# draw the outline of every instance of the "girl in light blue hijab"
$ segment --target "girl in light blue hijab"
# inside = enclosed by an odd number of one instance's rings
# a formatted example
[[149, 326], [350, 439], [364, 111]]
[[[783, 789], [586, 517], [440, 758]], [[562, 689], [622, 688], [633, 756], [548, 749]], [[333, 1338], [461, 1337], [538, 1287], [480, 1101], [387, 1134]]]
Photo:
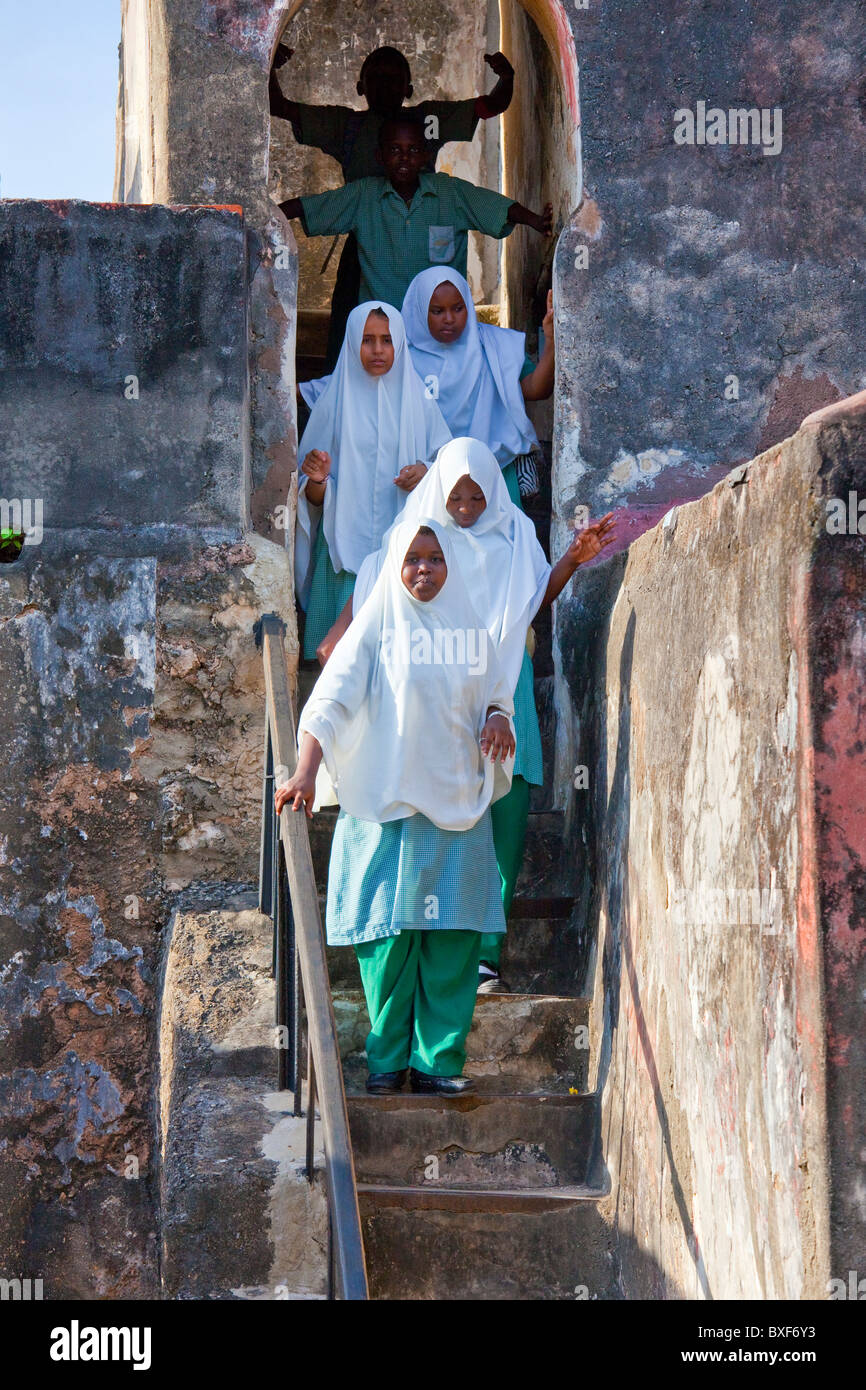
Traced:
[[546, 320], [545, 348], [537, 368], [526, 355], [524, 333], [479, 322], [467, 280], [451, 268], [430, 267], [415, 277], [407, 290], [402, 311], [412, 361], [427, 390], [436, 401], [454, 437], [471, 437], [486, 443], [500, 464], [512, 501], [519, 506], [521, 494], [529, 496], [538, 490], [533, 457], [539, 447], [537, 435], [525, 409], [525, 400], [541, 399], [552, 392], [553, 383], [552, 308]]

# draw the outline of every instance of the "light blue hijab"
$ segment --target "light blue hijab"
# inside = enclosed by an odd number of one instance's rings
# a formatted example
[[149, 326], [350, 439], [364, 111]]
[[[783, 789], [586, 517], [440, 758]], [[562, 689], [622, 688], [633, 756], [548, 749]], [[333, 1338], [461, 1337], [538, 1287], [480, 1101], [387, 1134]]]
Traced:
[[[454, 437], [471, 437], [486, 443], [503, 469], [517, 456], [530, 452], [539, 442], [526, 412], [519, 380], [525, 357], [525, 334], [478, 322], [469, 284], [462, 275], [451, 268], [432, 267], [419, 273], [409, 285], [401, 308], [410, 352], [415, 368], [430, 392], [439, 391], [434, 397]], [[428, 326], [428, 307], [435, 289], [444, 282], [456, 287], [468, 309], [466, 328], [456, 343], [444, 344], [433, 339]]]

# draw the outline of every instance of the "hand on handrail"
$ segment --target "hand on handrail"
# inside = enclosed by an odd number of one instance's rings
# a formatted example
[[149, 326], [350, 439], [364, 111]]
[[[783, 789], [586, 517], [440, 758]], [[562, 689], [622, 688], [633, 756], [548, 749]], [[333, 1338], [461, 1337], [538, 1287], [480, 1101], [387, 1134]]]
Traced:
[[296, 772], [293, 777], [275, 791], [275, 809], [278, 816], [287, 802], [291, 801], [293, 810], [298, 811], [303, 808], [311, 820], [313, 813], [312, 808], [315, 797], [315, 774]]
[[297, 811], [303, 808], [310, 819], [313, 814], [312, 808], [315, 797], [315, 785], [316, 775], [322, 759], [322, 749], [317, 739], [306, 731], [303, 736], [298, 760], [294, 774], [275, 791], [275, 807], [278, 817], [287, 802], [292, 801], [292, 810]]

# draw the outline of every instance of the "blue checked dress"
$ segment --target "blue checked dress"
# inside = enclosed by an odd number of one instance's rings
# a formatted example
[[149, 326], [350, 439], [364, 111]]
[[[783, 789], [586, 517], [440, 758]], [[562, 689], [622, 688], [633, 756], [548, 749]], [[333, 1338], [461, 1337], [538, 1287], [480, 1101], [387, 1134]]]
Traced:
[[304, 659], [315, 659], [317, 646], [331, 628], [353, 592], [357, 576], [349, 571], [336, 572], [332, 564], [323, 527], [320, 522], [317, 530], [313, 553], [313, 571], [307, 604], [303, 648]]
[[[534, 693], [534, 676], [531, 658], [527, 650], [524, 655], [517, 686], [514, 693], [514, 725], [517, 748], [513, 776], [522, 776], [529, 784], [542, 785], [544, 781], [542, 744]], [[522, 510], [515, 463], [513, 461], [503, 469], [503, 477], [512, 502]]]
[[505, 932], [500, 879], [494, 850], [490, 809], [467, 831], [443, 831], [420, 813], [382, 824], [361, 820], [340, 811], [333, 836], [328, 879], [326, 915], [327, 942], [331, 945], [353, 945], [399, 935], [402, 930], [472, 930], [492, 934]]

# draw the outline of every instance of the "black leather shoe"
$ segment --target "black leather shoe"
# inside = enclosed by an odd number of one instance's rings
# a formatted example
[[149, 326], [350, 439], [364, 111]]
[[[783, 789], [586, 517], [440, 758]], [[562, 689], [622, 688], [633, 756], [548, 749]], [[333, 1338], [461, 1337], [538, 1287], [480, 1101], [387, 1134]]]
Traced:
[[366, 1089], [369, 1094], [390, 1094], [400, 1092], [404, 1087], [407, 1075], [407, 1068], [396, 1071], [383, 1073], [369, 1074], [366, 1081]]
[[477, 988], [477, 995], [507, 994], [511, 993], [510, 987], [502, 978], [496, 968], [482, 961], [479, 966], [479, 980]]
[[418, 1094], [453, 1095], [463, 1094], [472, 1090], [475, 1084], [473, 1078], [458, 1076], [435, 1076], [421, 1073], [412, 1068], [410, 1072], [410, 1087], [413, 1092]]

